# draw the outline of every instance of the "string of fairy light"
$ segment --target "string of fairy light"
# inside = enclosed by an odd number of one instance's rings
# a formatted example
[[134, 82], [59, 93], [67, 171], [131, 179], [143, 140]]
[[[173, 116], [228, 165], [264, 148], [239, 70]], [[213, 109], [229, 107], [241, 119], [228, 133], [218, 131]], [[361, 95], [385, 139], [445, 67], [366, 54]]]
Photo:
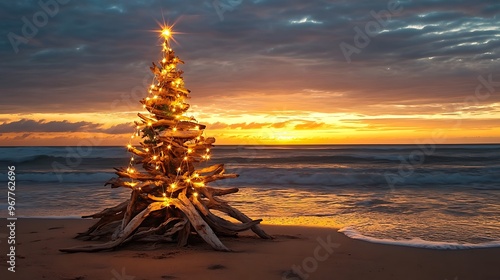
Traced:
[[[166, 88], [173, 88], [177, 91], [185, 94], [185, 97], [177, 92], [175, 100], [169, 100], [163, 105], [169, 105], [168, 110], [174, 115], [177, 122], [186, 120], [196, 122], [195, 118], [185, 116], [186, 111], [189, 109], [189, 105], [184, 102], [189, 92], [184, 87], [184, 82], [182, 76], [182, 71], [177, 71], [176, 64], [183, 63], [179, 58], [175, 56], [170, 60], [170, 55], [174, 53], [170, 47], [169, 41], [172, 37], [173, 33], [169, 26], [164, 26], [161, 31], [161, 36], [164, 40], [162, 46], [162, 58], [160, 62], [161, 68], [159, 73], [155, 73], [150, 88], [149, 86], [148, 95], [144, 100], [143, 108], [148, 110], [151, 114], [147, 117], [147, 122], [141, 117], [143, 124], [136, 122], [136, 128], [127, 145], [127, 151], [132, 152], [135, 148], [132, 142], [136, 137], [140, 137], [142, 131], [143, 137], [150, 136], [151, 141], [140, 152], [150, 155], [156, 171], [165, 173], [166, 169], [163, 163], [165, 158], [164, 149], [165, 144], [168, 151], [172, 150], [174, 143], [174, 135], [178, 129], [177, 124], [170, 129], [174, 132], [170, 137], [163, 137], [162, 140], [168, 139], [167, 143], [161, 142], [157, 142], [161, 136], [154, 127], [154, 123], [158, 121], [150, 109], [149, 103], [158, 102]], [[170, 187], [170, 198], [179, 184], [183, 181], [189, 186], [204, 187], [206, 182], [199, 180], [200, 175], [195, 171], [187, 176], [183, 176], [182, 172], [184, 166], [189, 173], [189, 163], [195, 150], [188, 146], [184, 153], [179, 165], [176, 169], [177, 172], [173, 181], [169, 186], [162, 185], [162, 190], [163, 198], [167, 201], [167, 188]], [[135, 169], [136, 159], [133, 152], [125, 173], [130, 174], [141, 173]], [[198, 132], [197, 137], [185, 143], [198, 144], [202, 138], [203, 131], [198, 124], [193, 129]], [[136, 187], [139, 183], [130, 175], [130, 181], [126, 184], [135, 190], [142, 191], [141, 186]], [[210, 148], [205, 148], [205, 154], [201, 156], [201, 160], [210, 160]], [[173, 78], [169, 86], [164, 83], [165, 80]], [[193, 195], [197, 196], [197, 192], [193, 192]]]

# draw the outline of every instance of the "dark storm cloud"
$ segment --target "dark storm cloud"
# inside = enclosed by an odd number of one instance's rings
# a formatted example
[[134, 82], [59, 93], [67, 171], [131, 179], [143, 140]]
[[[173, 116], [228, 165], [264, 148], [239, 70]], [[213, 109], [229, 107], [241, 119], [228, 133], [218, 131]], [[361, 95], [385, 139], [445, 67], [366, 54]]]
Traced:
[[121, 134], [130, 133], [134, 132], [133, 127], [132, 125], [128, 123], [123, 123], [125, 124], [118, 124], [106, 129], [102, 129], [102, 128], [95, 130], [98, 132], [100, 132], [108, 134]]
[[70, 132], [90, 130], [95, 130], [99, 125], [88, 122], [83, 121], [79, 122], [57, 121], [50, 121], [48, 122], [44, 120], [37, 121], [25, 119], [21, 119], [21, 120], [8, 123], [4, 123], [0, 124], [0, 132], [8, 133], [13, 132]]
[[97, 132], [109, 134], [118, 134], [129, 133], [133, 130], [130, 124], [121, 124], [113, 126], [109, 128], [103, 128], [102, 124], [98, 124], [84, 121], [76, 122], [70, 122], [66, 120], [62, 121], [49, 121], [41, 120], [37, 121], [28, 119], [22, 119], [18, 121], [0, 123], [0, 132], [5, 133], [34, 132]]
[[[136, 110], [135, 102], [150, 75], [148, 65], [159, 56], [157, 35], [149, 31], [157, 28], [155, 20], [162, 21], [162, 13], [170, 23], [178, 19], [176, 30], [186, 34], [175, 36], [180, 44], [175, 46], [177, 52], [187, 63], [184, 67], [187, 85], [198, 102], [216, 97], [227, 97], [255, 92], [271, 94], [310, 88], [349, 93], [341, 97], [346, 104], [356, 104], [355, 108], [377, 104], [419, 104], [440, 102], [455, 103], [474, 93], [478, 75], [498, 72], [500, 45], [500, 5], [498, 1], [448, 0], [399, 1], [401, 12], [393, 14], [381, 31], [370, 39], [370, 43], [351, 56], [352, 62], [348, 64], [339, 44], [343, 42], [354, 46], [355, 27], [362, 29], [374, 19], [371, 13], [387, 10], [389, 1], [309, 1], [289, 0], [255, 1], [244, 0], [231, 11], [226, 11], [221, 22], [211, 1], [78, 1], [59, 4], [59, 11], [26, 43], [19, 44], [19, 53], [15, 53], [8, 37], [11, 33], [22, 36], [23, 17], [32, 22], [34, 14], [43, 10], [36, 1], [3, 1], [0, 5], [0, 27], [2, 31], [0, 45], [0, 90], [2, 94], [1, 113], [28, 112], [82, 112], [123, 110]], [[487, 102], [500, 101], [499, 95], [492, 95]], [[336, 104], [333, 97], [332, 102], [323, 106], [334, 108]]]

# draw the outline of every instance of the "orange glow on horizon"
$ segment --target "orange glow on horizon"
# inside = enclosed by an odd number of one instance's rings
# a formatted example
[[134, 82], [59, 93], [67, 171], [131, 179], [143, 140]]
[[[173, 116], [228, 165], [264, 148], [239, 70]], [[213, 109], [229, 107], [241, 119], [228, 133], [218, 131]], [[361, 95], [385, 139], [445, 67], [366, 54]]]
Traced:
[[[216, 137], [216, 145], [263, 145], [332, 144], [413, 144], [417, 141], [438, 144], [465, 143], [500, 143], [500, 115], [489, 115], [459, 119], [436, 115], [431, 116], [381, 116], [377, 118], [346, 113], [341, 114], [306, 112], [245, 112], [236, 113], [227, 109], [214, 112], [209, 108], [204, 111], [200, 109], [204, 106], [196, 106], [194, 117], [206, 126], [205, 137]], [[137, 112], [101, 113], [49, 114], [32, 114], [30, 118], [32, 122], [28, 128], [32, 129], [34, 121], [42, 127], [50, 123], [79, 124], [83, 119], [95, 126], [83, 125], [73, 131], [37, 131], [1, 132], [0, 137], [0, 146], [76, 146], [82, 144], [89, 146], [122, 146], [130, 141], [130, 134], [137, 128], [133, 122]], [[26, 116], [17, 115], [0, 114], [3, 124], [18, 122]]]

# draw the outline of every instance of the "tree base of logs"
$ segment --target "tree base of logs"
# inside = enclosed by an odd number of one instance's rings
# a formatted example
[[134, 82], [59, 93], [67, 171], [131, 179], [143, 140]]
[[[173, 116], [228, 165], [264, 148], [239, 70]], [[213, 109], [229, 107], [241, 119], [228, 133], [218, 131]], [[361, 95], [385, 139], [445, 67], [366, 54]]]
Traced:
[[[228, 188], [224, 189], [204, 186], [202, 187], [195, 187], [195, 191], [191, 191], [187, 188], [180, 189], [174, 192], [175, 198], [159, 198], [149, 195], [142, 195], [139, 191], [133, 190], [130, 199], [116, 206], [82, 218], [101, 219], [85, 232], [78, 234], [77, 239], [86, 240], [93, 240], [108, 239], [108, 242], [101, 244], [60, 249], [63, 252], [91, 252], [114, 249], [121, 245], [130, 241], [171, 242], [176, 242], [178, 246], [187, 246], [190, 235], [197, 234], [214, 249], [220, 251], [230, 251], [216, 236], [237, 236], [238, 232], [251, 230], [263, 239], [273, 239], [258, 226], [262, 219], [253, 220], [220, 198], [220, 196], [238, 192], [238, 188]], [[219, 179], [222, 175], [225, 178], [237, 177], [235, 174], [223, 174], [224, 170], [223, 165], [219, 164], [205, 169], [198, 170], [198, 174], [211, 173], [204, 179], [208, 181]], [[239, 223], [235, 223], [214, 214], [209, 210], [218, 210], [239, 221]], [[118, 179], [112, 179], [108, 183], [116, 186]]]

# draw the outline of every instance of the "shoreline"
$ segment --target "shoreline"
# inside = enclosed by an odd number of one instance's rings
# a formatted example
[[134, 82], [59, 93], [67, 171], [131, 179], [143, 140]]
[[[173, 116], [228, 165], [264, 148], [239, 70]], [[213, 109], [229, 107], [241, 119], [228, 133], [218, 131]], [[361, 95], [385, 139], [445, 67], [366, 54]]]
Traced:
[[93, 253], [77, 253], [71, 254], [59, 252], [60, 248], [90, 244], [97, 241], [81, 241], [73, 238], [77, 233], [86, 230], [95, 220], [75, 219], [20, 218], [16, 222], [16, 273], [9, 272], [7, 261], [8, 249], [6, 219], [2, 218], [4, 226], [0, 226], [0, 274], [2, 279], [121, 279], [135, 280], [146, 279], [361, 279], [500, 279], [499, 260], [500, 248], [469, 249], [463, 250], [439, 250], [379, 244], [352, 239], [338, 232], [336, 228], [278, 225], [261, 225], [275, 240], [262, 240], [251, 232], [242, 232], [238, 238], [221, 238], [221, 241], [234, 252], [227, 253], [214, 251], [201, 241], [194, 239], [192, 244], [184, 248], [178, 248], [173, 244], [155, 244], [138, 242], [121, 247], [116, 250]]
[[[470, 243], [446, 241], [435, 241], [417, 237], [405, 239], [384, 238], [365, 235], [357, 230], [355, 226], [346, 226], [333, 222], [329, 219], [305, 219], [302, 217], [294, 218], [265, 218], [259, 225], [266, 227], [268, 226], [287, 227], [285, 226], [323, 229], [333, 230], [351, 239], [358, 240], [364, 242], [394, 246], [398, 246], [429, 249], [436, 250], [463, 250], [487, 248], [500, 248], [500, 240], [489, 241], [478, 243]], [[71, 216], [50, 216], [30, 217], [18, 216], [18, 219], [31, 220], [70, 220], [93, 221], [90, 219], [75, 215]], [[6, 219], [6, 217], [0, 217], [0, 219]]]

